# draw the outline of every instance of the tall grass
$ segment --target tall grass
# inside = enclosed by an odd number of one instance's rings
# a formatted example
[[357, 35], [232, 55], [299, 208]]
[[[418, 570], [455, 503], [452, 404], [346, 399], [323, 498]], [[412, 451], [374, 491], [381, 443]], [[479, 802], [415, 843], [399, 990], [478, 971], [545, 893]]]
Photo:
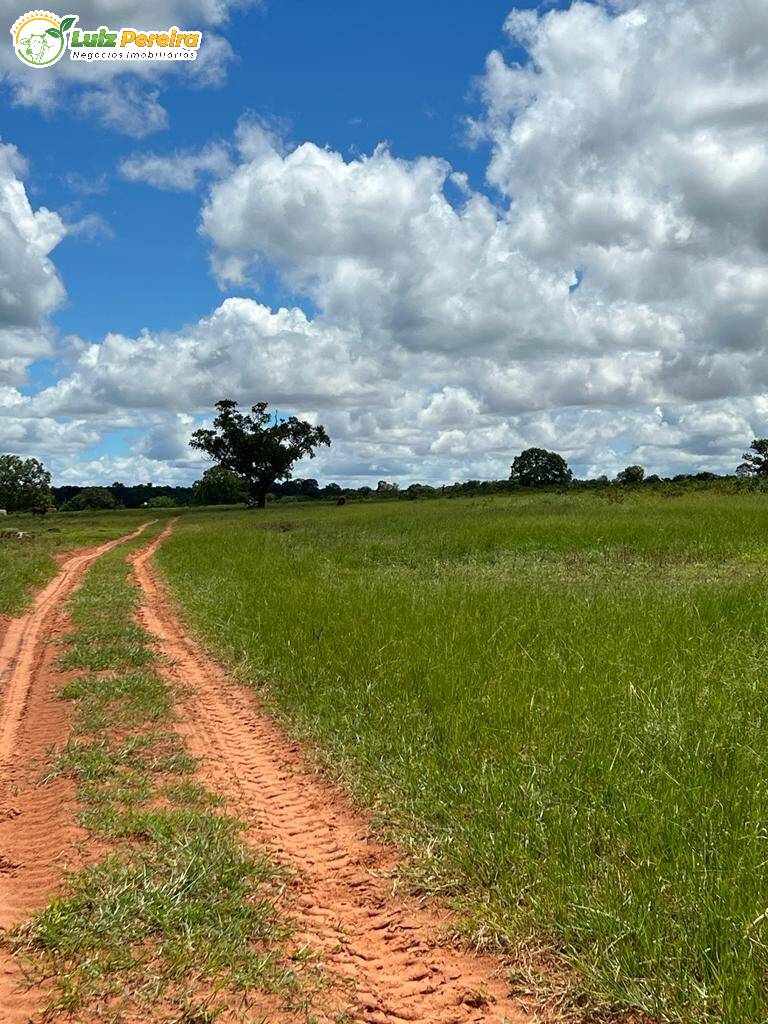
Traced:
[[768, 904], [768, 630], [768, 502], [760, 495], [720, 496], [706, 493], [673, 498], [637, 494], [616, 506], [595, 495], [541, 496], [191, 515], [160, 552], [160, 562], [194, 628], [251, 676], [298, 731], [313, 737], [338, 771], [417, 852], [425, 874], [473, 908], [477, 923], [511, 945], [536, 937], [577, 967], [593, 995], [670, 1020], [750, 1024], [768, 1019], [768, 924], [754, 923]]

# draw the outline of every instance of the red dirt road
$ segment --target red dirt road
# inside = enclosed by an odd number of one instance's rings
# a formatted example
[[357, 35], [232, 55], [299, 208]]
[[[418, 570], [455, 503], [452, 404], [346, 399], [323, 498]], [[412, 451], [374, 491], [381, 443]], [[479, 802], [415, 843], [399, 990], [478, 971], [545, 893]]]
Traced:
[[167, 673], [187, 691], [181, 727], [194, 754], [203, 759], [200, 771], [206, 782], [226, 800], [229, 811], [248, 824], [246, 839], [269, 851], [278, 861], [296, 870], [294, 915], [303, 941], [320, 955], [335, 984], [321, 993], [312, 1009], [317, 1021], [334, 1022], [344, 1010], [359, 1024], [464, 1024], [519, 1024], [532, 1018], [509, 993], [499, 961], [433, 944], [448, 915], [418, 901], [393, 895], [387, 875], [397, 864], [397, 851], [372, 839], [366, 819], [355, 812], [340, 791], [307, 767], [299, 748], [263, 713], [252, 691], [234, 682], [186, 636], [152, 567], [152, 557], [172, 526], [133, 558], [135, 577], [143, 592], [141, 623], [156, 637], [161, 653], [169, 659]]
[[[62, 778], [40, 785], [49, 749], [65, 740], [68, 733], [67, 708], [57, 697], [63, 676], [54, 669], [58, 652], [51, 642], [67, 632], [69, 626], [65, 604], [92, 563], [101, 555], [144, 531], [146, 524], [130, 535], [72, 555], [63, 564], [62, 570], [37, 596], [31, 609], [21, 617], [10, 620], [0, 643], [0, 932], [20, 922], [27, 912], [45, 904], [58, 887], [64, 869], [82, 863], [87, 834], [78, 827], [74, 787]], [[0, 1021], [4, 1024], [25, 1024], [41, 1007], [44, 995], [39, 989], [25, 989], [19, 964], [4, 953], [0, 953]]]

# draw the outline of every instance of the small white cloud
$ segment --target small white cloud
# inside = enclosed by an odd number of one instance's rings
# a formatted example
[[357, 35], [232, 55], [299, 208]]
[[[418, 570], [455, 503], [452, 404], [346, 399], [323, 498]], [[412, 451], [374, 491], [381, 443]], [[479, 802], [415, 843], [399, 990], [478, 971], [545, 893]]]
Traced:
[[232, 170], [229, 147], [222, 143], [211, 142], [198, 151], [179, 151], [167, 156], [150, 153], [135, 154], [121, 162], [119, 169], [121, 174], [125, 179], [135, 182], [143, 182], [159, 189], [173, 191], [192, 191], [207, 177], [220, 178]]

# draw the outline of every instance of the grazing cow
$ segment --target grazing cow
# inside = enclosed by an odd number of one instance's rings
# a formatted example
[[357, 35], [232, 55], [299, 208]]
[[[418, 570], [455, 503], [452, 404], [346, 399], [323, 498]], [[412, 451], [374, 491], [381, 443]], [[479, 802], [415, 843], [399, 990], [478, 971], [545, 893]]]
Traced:
[[6, 509], [0, 509], [0, 515], [5, 516], [8, 514]]
[[336, 504], [338, 508], [338, 506], [342, 506], [346, 505], [347, 501], [347, 500], [346, 496], [340, 496], [337, 500]]
[[36, 506], [38, 507], [33, 507], [29, 510], [33, 516], [47, 516], [49, 509], [47, 506]]

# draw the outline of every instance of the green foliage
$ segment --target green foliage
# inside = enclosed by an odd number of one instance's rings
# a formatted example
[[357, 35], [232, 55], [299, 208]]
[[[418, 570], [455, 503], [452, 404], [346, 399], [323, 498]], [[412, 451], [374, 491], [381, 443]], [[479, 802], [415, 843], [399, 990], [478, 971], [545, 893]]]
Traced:
[[643, 482], [645, 475], [645, 471], [643, 467], [639, 465], [628, 466], [617, 474], [616, 481], [620, 486], [630, 486], [639, 484]]
[[220, 465], [216, 465], [206, 470], [202, 478], [193, 484], [193, 503], [197, 505], [208, 505], [237, 504], [245, 502], [247, 498], [246, 484], [244, 478]]
[[316, 447], [331, 444], [330, 439], [322, 426], [314, 426], [293, 416], [281, 420], [267, 413], [268, 403], [260, 402], [251, 407], [251, 414], [241, 414], [235, 401], [223, 400], [215, 404], [219, 414], [214, 420], [214, 430], [200, 429], [194, 432], [190, 441], [191, 447], [205, 452], [222, 467], [244, 478], [247, 484], [250, 497], [261, 507], [265, 506], [268, 493], [275, 481], [289, 478], [295, 463], [306, 455], [314, 459]]
[[168, 496], [153, 496], [146, 501], [146, 507], [151, 508], [174, 508], [174, 502], [172, 498]]
[[12, 454], [0, 455], [0, 507], [11, 513], [25, 511], [38, 506], [46, 507], [52, 504], [50, 486], [51, 478], [50, 474], [39, 461], [33, 458], [24, 459]]
[[63, 505], [61, 510], [67, 512], [90, 510], [108, 510], [117, 508], [117, 503], [111, 491], [107, 488], [94, 486], [85, 488]]
[[768, 675], [768, 606], [765, 600], [768, 512], [764, 494], [682, 490], [674, 499], [653, 490], [608, 488], [625, 499], [614, 506], [595, 493], [517, 493], [508, 498], [350, 504], [342, 516], [328, 506], [277, 507], [254, 525], [245, 512], [190, 514], [159, 553], [160, 564], [197, 631], [255, 683], [297, 734], [311, 737], [324, 753], [329, 770], [343, 777], [417, 856], [422, 885], [458, 896], [482, 934], [552, 949], [577, 966], [594, 994], [672, 1022], [750, 1024], [768, 1019], [768, 925], [756, 921], [768, 902], [765, 824], [768, 819]]
[[768, 439], [754, 439], [749, 450], [742, 455], [744, 461], [739, 466], [737, 472], [743, 475], [762, 477], [768, 477]]
[[511, 468], [510, 481], [520, 486], [527, 487], [564, 486], [569, 485], [572, 479], [572, 472], [563, 458], [559, 454], [539, 448], [530, 448], [515, 457]]

